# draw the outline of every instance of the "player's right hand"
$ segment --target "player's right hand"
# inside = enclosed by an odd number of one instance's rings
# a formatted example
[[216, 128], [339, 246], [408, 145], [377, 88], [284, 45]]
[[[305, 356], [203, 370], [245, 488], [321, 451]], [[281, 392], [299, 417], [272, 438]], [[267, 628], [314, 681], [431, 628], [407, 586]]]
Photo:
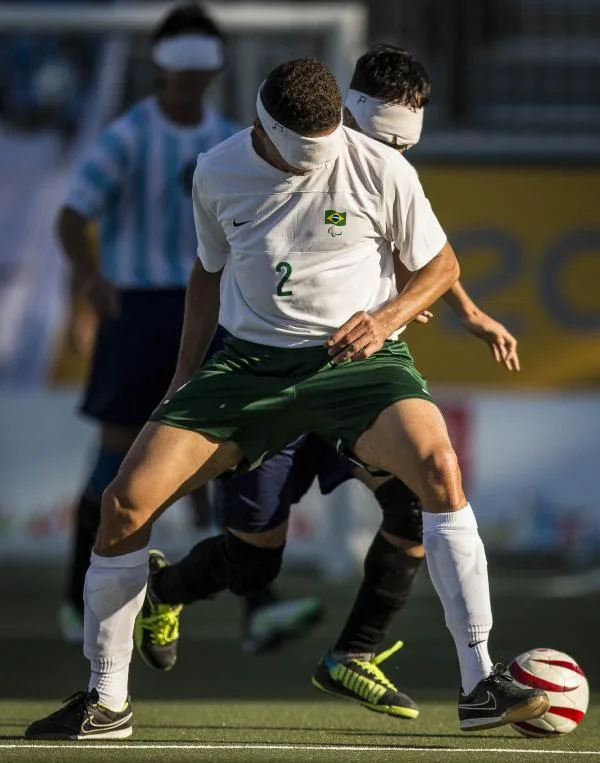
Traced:
[[99, 318], [118, 318], [120, 310], [120, 302], [119, 293], [116, 287], [102, 276], [98, 275], [88, 285], [86, 291], [86, 295]]
[[95, 312], [87, 306], [78, 305], [74, 310], [68, 328], [68, 338], [69, 346], [78, 357], [88, 359], [91, 357], [95, 343], [98, 326], [98, 318]]

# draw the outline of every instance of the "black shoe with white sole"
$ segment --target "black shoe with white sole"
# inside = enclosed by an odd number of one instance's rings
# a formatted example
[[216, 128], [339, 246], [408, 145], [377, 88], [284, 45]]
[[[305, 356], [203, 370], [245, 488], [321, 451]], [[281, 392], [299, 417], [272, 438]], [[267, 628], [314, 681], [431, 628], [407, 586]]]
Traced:
[[123, 739], [131, 736], [133, 728], [133, 714], [129, 698], [121, 711], [113, 711], [100, 704], [97, 691], [93, 689], [89, 692], [78, 692], [67, 700], [62, 708], [48, 716], [32, 723], [25, 731], [24, 738], [31, 739], [60, 740], [96, 740]]
[[496, 664], [490, 677], [479, 682], [475, 688], [468, 696], [461, 692], [459, 697], [458, 712], [461, 730], [466, 731], [476, 731], [538, 718], [548, 710], [550, 704], [547, 695], [542, 690], [518, 687], [503, 664]]

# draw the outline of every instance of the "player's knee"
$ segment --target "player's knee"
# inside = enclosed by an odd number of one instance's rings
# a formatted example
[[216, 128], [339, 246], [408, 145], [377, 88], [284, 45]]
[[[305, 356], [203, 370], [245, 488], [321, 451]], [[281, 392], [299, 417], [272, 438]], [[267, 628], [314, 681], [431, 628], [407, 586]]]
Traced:
[[229, 570], [229, 590], [236, 595], [245, 596], [262, 590], [272, 583], [277, 577], [281, 569], [284, 546], [273, 548], [260, 547], [247, 542], [227, 531], [226, 538], [226, 553]]
[[418, 549], [422, 548], [423, 529], [422, 522], [422, 507], [418, 496], [400, 480], [394, 477], [386, 481], [374, 491], [374, 495], [382, 510], [382, 519], [381, 530], [391, 543], [409, 553], [413, 553], [412, 548], [416, 549], [415, 555], [419, 556]]

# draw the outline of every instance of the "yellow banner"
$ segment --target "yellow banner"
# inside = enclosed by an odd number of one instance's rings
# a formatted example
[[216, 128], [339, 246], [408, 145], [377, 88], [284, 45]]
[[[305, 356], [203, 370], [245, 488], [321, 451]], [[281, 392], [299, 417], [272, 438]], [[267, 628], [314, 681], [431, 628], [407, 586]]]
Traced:
[[436, 319], [425, 326], [412, 326], [407, 336], [418, 366], [431, 382], [445, 384], [564, 388], [600, 386], [600, 171], [511, 167], [437, 167], [422, 167], [420, 177], [434, 209], [456, 251], [462, 267], [461, 279], [477, 303], [487, 312], [505, 324], [518, 338], [523, 370], [518, 375], [510, 374], [492, 362], [483, 343], [465, 332], [441, 302], [435, 307]]
[[[460, 327], [447, 306], [441, 303], [435, 306], [436, 319], [425, 326], [412, 326], [406, 334], [418, 366], [433, 384], [564, 388], [600, 386], [600, 172], [592, 170], [546, 169], [515, 167], [428, 167], [420, 169], [420, 177], [437, 215], [444, 226], [461, 262], [463, 283], [481, 307], [503, 323], [518, 337], [522, 368], [520, 374], [508, 373], [494, 363], [486, 347]], [[83, 371], [81, 359], [63, 346], [54, 378], [59, 381], [80, 379]]]

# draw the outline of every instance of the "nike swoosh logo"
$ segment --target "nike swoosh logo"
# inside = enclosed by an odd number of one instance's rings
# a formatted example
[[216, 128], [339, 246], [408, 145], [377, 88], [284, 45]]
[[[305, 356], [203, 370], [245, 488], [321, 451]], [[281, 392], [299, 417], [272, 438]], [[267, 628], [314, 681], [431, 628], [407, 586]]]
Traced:
[[484, 711], [489, 711], [496, 710], [497, 705], [496, 700], [488, 689], [486, 698], [483, 702], [463, 704], [459, 704], [459, 708], [470, 710], [483, 712]]
[[114, 730], [128, 723], [131, 719], [133, 714], [129, 713], [128, 715], [111, 723], [96, 724], [92, 718], [85, 719], [81, 727], [81, 731], [85, 734], [92, 734], [98, 731], [107, 731]]
[[233, 226], [235, 227], [239, 227], [247, 224], [251, 222], [252, 222], [252, 220], [240, 221], [239, 222], [234, 219], [233, 222]]
[[470, 648], [474, 648], [477, 645], [485, 642], [486, 640], [487, 639], [483, 639], [478, 641], [468, 643], [468, 647]]

